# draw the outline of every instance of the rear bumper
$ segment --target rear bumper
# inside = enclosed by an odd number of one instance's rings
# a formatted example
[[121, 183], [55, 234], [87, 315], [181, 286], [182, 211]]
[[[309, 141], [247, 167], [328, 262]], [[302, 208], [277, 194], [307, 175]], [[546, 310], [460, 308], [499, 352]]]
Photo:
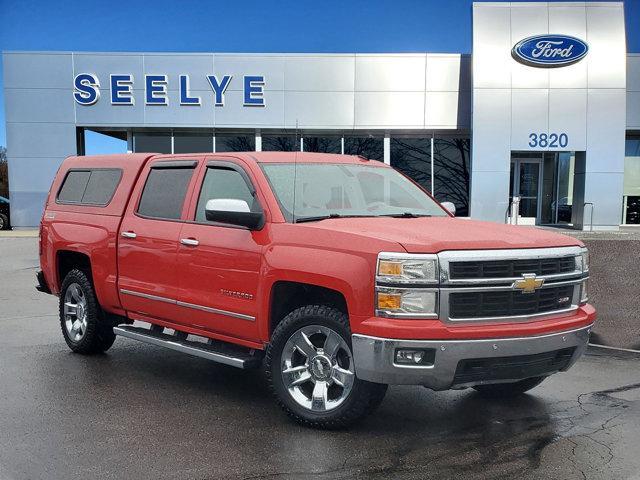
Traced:
[[[534, 376], [547, 375], [570, 368], [586, 349], [592, 325], [580, 328], [546, 335], [509, 338], [456, 340], [410, 340], [381, 338], [358, 334], [351, 335], [356, 374], [360, 379], [378, 383], [420, 385], [436, 390], [464, 387], [477, 384], [515, 381]], [[396, 350], [400, 348], [424, 349], [435, 354], [433, 363], [428, 365], [400, 365], [395, 362]]]

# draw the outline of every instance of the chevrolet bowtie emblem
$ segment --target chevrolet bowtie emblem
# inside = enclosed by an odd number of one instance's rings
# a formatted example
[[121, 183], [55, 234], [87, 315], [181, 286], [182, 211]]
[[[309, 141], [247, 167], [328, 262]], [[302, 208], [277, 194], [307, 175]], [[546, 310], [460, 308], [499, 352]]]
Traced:
[[515, 289], [519, 289], [523, 293], [532, 293], [543, 285], [545, 279], [537, 279], [536, 274], [530, 273], [526, 273], [522, 275], [523, 278], [515, 281], [512, 286]]

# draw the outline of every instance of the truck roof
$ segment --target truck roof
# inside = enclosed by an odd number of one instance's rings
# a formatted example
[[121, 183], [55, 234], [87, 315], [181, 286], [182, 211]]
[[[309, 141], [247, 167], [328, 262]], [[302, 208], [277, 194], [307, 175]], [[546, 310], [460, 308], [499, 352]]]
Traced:
[[277, 152], [251, 152], [247, 154], [252, 157], [259, 163], [343, 163], [359, 163], [368, 162], [369, 160], [361, 156], [323, 153], [303, 152]]
[[[220, 157], [229, 156], [243, 159], [250, 162], [267, 163], [334, 163], [357, 164], [366, 163], [370, 161], [362, 156], [323, 153], [270, 151], [268, 152], [209, 152], [182, 154], [134, 153], [102, 155], [79, 156], [69, 157], [65, 162], [65, 166], [71, 168], [79, 168], [91, 166], [95, 167], [106, 166], [123, 166], [128, 169], [139, 171], [148, 158], [176, 159], [187, 158], [194, 156], [213, 155]], [[381, 162], [375, 162], [375, 165], [386, 166]]]

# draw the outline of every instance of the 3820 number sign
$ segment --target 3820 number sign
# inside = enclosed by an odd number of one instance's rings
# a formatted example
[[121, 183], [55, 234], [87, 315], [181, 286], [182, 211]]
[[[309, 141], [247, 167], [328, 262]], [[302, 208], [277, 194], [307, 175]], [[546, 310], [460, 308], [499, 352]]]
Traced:
[[551, 134], [543, 133], [529, 133], [529, 141], [528, 145], [531, 147], [552, 148], [565, 148], [568, 144], [568, 135], [565, 133], [549, 133]]

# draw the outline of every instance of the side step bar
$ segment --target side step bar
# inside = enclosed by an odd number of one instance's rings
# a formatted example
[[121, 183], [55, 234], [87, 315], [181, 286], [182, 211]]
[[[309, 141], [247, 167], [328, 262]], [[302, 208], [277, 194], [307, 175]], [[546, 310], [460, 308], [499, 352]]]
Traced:
[[229, 344], [212, 340], [207, 343], [188, 340], [184, 332], [176, 332], [176, 336], [163, 333], [163, 328], [154, 325], [149, 329], [124, 325], [113, 327], [114, 334], [145, 343], [163, 347], [183, 353], [214, 361], [220, 363], [242, 369], [256, 368], [260, 365], [261, 359], [260, 352]]

